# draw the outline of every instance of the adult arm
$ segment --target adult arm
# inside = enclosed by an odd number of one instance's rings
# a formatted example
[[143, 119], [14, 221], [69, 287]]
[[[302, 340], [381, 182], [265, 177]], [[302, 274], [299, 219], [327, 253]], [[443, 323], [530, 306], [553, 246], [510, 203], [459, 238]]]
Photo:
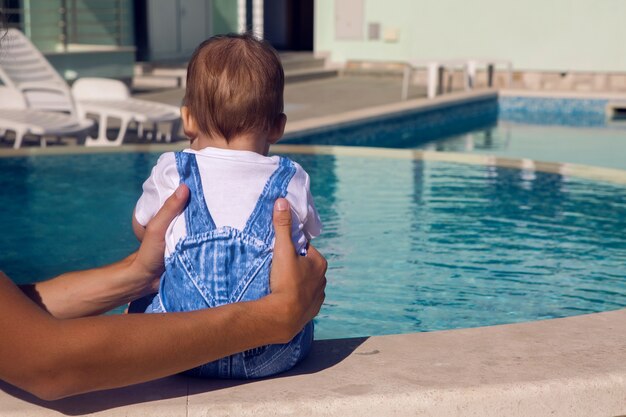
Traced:
[[165, 244], [164, 239], [165, 231], [173, 218], [182, 210], [189, 196], [189, 189], [184, 185], [177, 188], [170, 198], [164, 201], [163, 208], [155, 215], [147, 228], [143, 228], [141, 241], [148, 234], [147, 241], [141, 245], [139, 251], [116, 263], [99, 268], [83, 271], [69, 272], [47, 281], [21, 286], [22, 291], [33, 301], [56, 318], [65, 319], [82, 317], [100, 314], [148, 294], [156, 292], [160, 276], [163, 271], [163, 255]]
[[99, 268], [83, 271], [69, 272], [47, 281], [20, 286], [21, 291], [40, 307], [55, 317], [61, 319], [67, 319], [98, 315], [148, 294], [156, 292], [158, 287], [158, 278], [154, 277], [148, 280], [141, 280], [129, 273], [131, 265], [136, 254], [134, 254], [121, 261]]
[[[176, 373], [225, 356], [261, 345], [287, 342], [310, 320], [317, 314], [324, 298], [326, 261], [313, 247], [305, 258], [297, 256], [290, 239], [290, 212], [287, 200], [278, 200], [275, 206], [274, 223], [276, 230], [275, 252], [271, 274], [272, 294], [256, 301], [232, 304], [210, 309], [183, 313], [105, 316], [61, 320], [40, 308], [4, 276], [0, 274], [0, 378], [45, 399], [53, 399], [85, 392], [134, 384]], [[168, 223], [182, 207], [172, 196], [157, 217], [148, 226], [142, 246], [135, 256], [111, 267], [114, 273], [116, 268], [126, 269], [131, 276], [160, 268], [153, 253], [162, 252], [162, 240]], [[43, 303], [50, 305], [48, 293], [46, 289], [40, 295]], [[95, 276], [103, 272], [86, 271]]]
[[133, 211], [132, 220], [132, 228], [135, 235], [140, 242], [143, 240], [146, 226], [149, 222], [158, 212], [165, 202], [168, 197], [179, 187], [180, 181], [174, 152], [166, 152], [161, 155], [152, 170], [150, 176], [146, 179], [142, 185], [142, 193], [137, 202]]

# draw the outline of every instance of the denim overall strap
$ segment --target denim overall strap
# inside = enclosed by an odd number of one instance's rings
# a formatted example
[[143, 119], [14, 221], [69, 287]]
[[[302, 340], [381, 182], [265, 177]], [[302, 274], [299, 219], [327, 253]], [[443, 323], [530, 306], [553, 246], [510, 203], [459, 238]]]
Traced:
[[177, 167], [181, 182], [188, 186], [190, 193], [189, 202], [184, 212], [186, 225], [187, 235], [193, 235], [203, 233], [217, 228], [209, 212], [203, 192], [202, 183], [195, 154], [184, 152], [175, 152]]
[[247, 222], [244, 228], [244, 232], [251, 235], [268, 244], [272, 244], [274, 236], [273, 217], [273, 208], [275, 200], [280, 197], [284, 198], [287, 194], [287, 188], [296, 171], [295, 166], [292, 161], [287, 158], [279, 157], [279, 165], [267, 181], [254, 209]]

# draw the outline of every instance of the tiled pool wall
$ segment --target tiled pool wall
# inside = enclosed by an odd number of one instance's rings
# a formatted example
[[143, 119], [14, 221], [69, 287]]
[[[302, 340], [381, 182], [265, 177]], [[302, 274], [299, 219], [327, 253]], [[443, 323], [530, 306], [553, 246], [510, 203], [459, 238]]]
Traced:
[[293, 144], [308, 144], [354, 146], [381, 146], [393, 148], [409, 148], [424, 142], [481, 128], [495, 125], [498, 117], [498, 103], [496, 94], [478, 99], [427, 108], [416, 108], [415, 110], [392, 114], [383, 114], [368, 121], [358, 120], [340, 125], [317, 130], [313, 133], [307, 131], [295, 132], [286, 135], [282, 143]]
[[494, 94], [469, 100], [464, 99], [433, 106], [422, 106], [400, 112], [388, 112], [366, 119], [356, 119], [343, 123], [327, 125], [312, 131], [305, 129], [285, 134], [284, 144], [306, 144], [402, 148], [411, 148], [429, 141], [464, 133], [479, 129], [485, 129], [495, 126], [498, 120], [528, 124], [579, 127], [607, 127], [621, 129], [626, 129], [626, 122], [611, 122], [607, 117], [607, 106], [612, 102], [622, 102], [626, 104], [626, 99], [618, 99], [603, 97], [553, 97], [542, 95], [536, 96], [528, 95]]
[[507, 121], [529, 124], [552, 125], [579, 127], [607, 127], [606, 107], [610, 100], [605, 98], [572, 98], [550, 97], [506, 96], [501, 95], [498, 101], [499, 119]]

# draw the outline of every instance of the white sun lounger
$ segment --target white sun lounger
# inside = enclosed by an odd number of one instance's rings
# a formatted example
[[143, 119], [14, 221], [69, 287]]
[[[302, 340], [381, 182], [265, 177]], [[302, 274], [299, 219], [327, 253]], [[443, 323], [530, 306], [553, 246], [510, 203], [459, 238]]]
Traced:
[[85, 139], [87, 132], [94, 124], [91, 120], [80, 121], [75, 116], [58, 112], [42, 111], [28, 109], [22, 95], [17, 91], [7, 87], [0, 86], [0, 136], [5, 136], [7, 131], [12, 131], [15, 135], [13, 147], [17, 149], [22, 145], [23, 140], [26, 135], [33, 135], [38, 137], [41, 146], [46, 146], [45, 136], [75, 136], [81, 141]]
[[81, 78], [75, 82], [72, 88], [72, 94], [77, 103], [77, 110], [81, 118], [86, 118], [89, 113], [97, 116], [99, 120], [107, 120], [112, 117], [121, 120], [120, 128], [117, 138], [113, 141], [106, 140], [106, 123], [100, 123], [98, 137], [97, 139], [87, 139], [88, 145], [116, 145], [120, 144], [130, 123], [138, 123], [138, 134], [143, 136], [143, 127], [149, 124], [154, 135], [158, 134], [157, 123], [169, 121], [172, 125], [170, 130], [165, 136], [166, 141], [170, 142], [172, 135], [179, 129], [180, 113], [177, 107], [162, 104], [149, 101], [131, 98], [130, 93], [125, 84], [117, 80], [98, 78]]
[[[0, 79], [7, 86], [15, 89], [22, 94], [29, 109], [51, 111], [63, 111], [75, 116], [80, 120], [85, 120], [88, 113], [96, 116], [99, 123], [98, 135], [95, 139], [87, 137], [86, 146], [116, 146], [122, 143], [129, 124], [138, 123], [139, 133], [143, 134], [144, 125], [150, 125], [156, 138], [157, 123], [166, 122], [171, 123], [173, 132], [179, 128], [180, 113], [178, 107], [129, 98], [130, 94], [125, 84], [115, 80], [89, 78], [77, 81], [73, 90], [74, 96], [65, 82], [36, 47], [18, 29], [9, 29], [3, 41], [2, 59], [0, 59]], [[113, 140], [107, 139], [110, 118], [118, 118], [121, 122], [117, 137]], [[172, 133], [169, 133], [165, 138], [170, 140]]]

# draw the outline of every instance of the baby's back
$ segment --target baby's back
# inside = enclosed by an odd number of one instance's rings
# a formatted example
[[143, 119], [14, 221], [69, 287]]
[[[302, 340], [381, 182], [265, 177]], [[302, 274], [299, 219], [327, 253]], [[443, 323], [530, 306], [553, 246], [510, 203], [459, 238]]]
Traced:
[[[205, 197], [205, 203], [217, 227], [228, 226], [239, 230], [243, 230], [268, 180], [278, 167], [280, 158], [276, 157], [266, 157], [253, 152], [228, 150], [213, 148], [206, 148], [200, 151], [185, 151], [196, 155], [201, 186], [201, 191]], [[289, 201], [292, 211], [292, 238], [297, 251], [301, 253], [309, 240], [320, 233], [321, 225], [309, 191], [309, 176], [299, 165], [294, 163], [296, 171], [288, 185], [285, 198]], [[174, 153], [167, 153], [162, 155], [149, 178], [144, 184], [144, 191], [136, 206], [135, 215], [139, 223], [145, 226], [180, 183], [180, 177]], [[181, 214], [171, 224], [166, 233], [166, 257], [173, 252], [179, 240], [186, 236], [185, 216]]]
[[[184, 221], [185, 233], [177, 241], [166, 260], [166, 272], [162, 278], [159, 293], [145, 312], [174, 312], [216, 307], [232, 302], [255, 300], [270, 293], [269, 281], [274, 233], [272, 223], [273, 203], [278, 198], [287, 196], [289, 187], [297, 171], [296, 164], [286, 158], [266, 158], [278, 163], [258, 192], [250, 192], [256, 195], [256, 201], [244, 224], [239, 228], [228, 225], [218, 226], [208, 203], [213, 197], [205, 196], [207, 188], [204, 183], [215, 179], [202, 174], [199, 155], [187, 152], [181, 152], [174, 155], [179, 181], [184, 183], [190, 188], [190, 202], [180, 217]], [[248, 378], [267, 376], [289, 369], [307, 354], [313, 337], [313, 326], [311, 322], [301, 333], [288, 344], [267, 346], [216, 361], [190, 371], [194, 374], [207, 377]], [[298, 229], [300, 234], [305, 235], [301, 225]]]

